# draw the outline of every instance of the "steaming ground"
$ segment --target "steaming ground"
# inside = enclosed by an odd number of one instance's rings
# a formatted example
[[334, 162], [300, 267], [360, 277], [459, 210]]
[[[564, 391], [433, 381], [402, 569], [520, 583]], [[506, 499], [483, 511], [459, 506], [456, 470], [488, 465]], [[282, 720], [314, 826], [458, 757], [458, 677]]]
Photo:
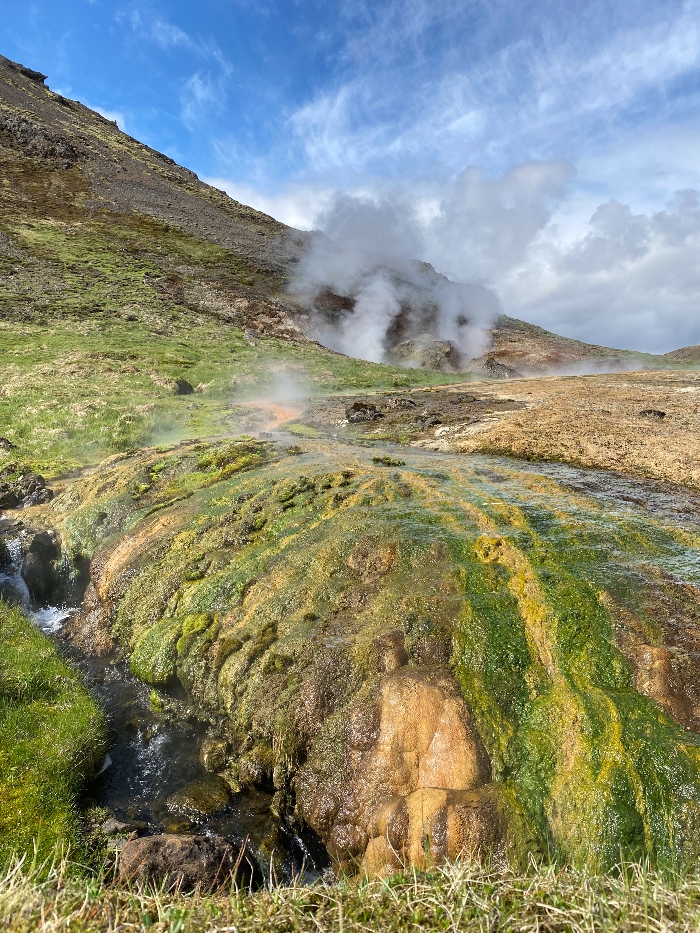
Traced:
[[[489, 329], [499, 315], [499, 305], [494, 293], [480, 285], [453, 282], [436, 272], [429, 264], [416, 261], [406, 251], [394, 253], [372, 246], [377, 234], [363, 236], [358, 228], [341, 233], [341, 238], [335, 242], [320, 234], [313, 236], [310, 249], [300, 262], [298, 274], [291, 287], [292, 295], [310, 310], [310, 335], [329, 348], [353, 357], [377, 363], [391, 361], [393, 348], [407, 340], [425, 335], [451, 343], [464, 363], [484, 353], [489, 347]], [[405, 243], [413, 244], [409, 236]]]
[[363, 442], [392, 442], [452, 453], [490, 453], [538, 461], [557, 461], [579, 466], [645, 476], [700, 489], [700, 467], [697, 456], [697, 439], [700, 434], [700, 372], [651, 371], [548, 378], [512, 379], [506, 383], [474, 382], [446, 387], [413, 390], [400, 397], [407, 401], [398, 407], [389, 393], [376, 393], [355, 399], [375, 407], [377, 413], [361, 423], [347, 423], [347, 399], [331, 398], [310, 400], [296, 428]]

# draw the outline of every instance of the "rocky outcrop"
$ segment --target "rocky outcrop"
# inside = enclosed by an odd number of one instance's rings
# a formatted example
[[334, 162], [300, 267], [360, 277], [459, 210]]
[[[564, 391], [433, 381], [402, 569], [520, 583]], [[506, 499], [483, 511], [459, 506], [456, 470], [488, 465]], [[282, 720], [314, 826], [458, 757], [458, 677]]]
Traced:
[[447, 372], [458, 372], [461, 367], [461, 355], [455, 345], [449, 341], [439, 339], [430, 334], [421, 334], [416, 337], [403, 341], [392, 348], [389, 354], [389, 361], [406, 367], [432, 369]]
[[153, 884], [181, 891], [210, 891], [223, 886], [248, 886], [260, 872], [245, 844], [237, 848], [221, 837], [214, 836], [162, 834], [129, 840], [122, 849], [119, 858], [119, 876], [123, 881]]
[[18, 473], [16, 466], [11, 465], [0, 472], [0, 510], [4, 509], [25, 508], [49, 502], [53, 497], [53, 491], [47, 486], [46, 481], [41, 475], [27, 470]]
[[329, 782], [314, 764], [301, 769], [297, 782], [297, 795], [305, 821], [328, 841], [328, 852], [339, 865], [354, 869], [360, 862], [366, 872], [387, 871], [410, 865], [423, 867], [431, 862], [494, 848], [501, 840], [492, 797], [485, 789], [491, 777], [490, 764], [468, 709], [455, 684], [443, 667], [404, 666], [408, 659], [400, 632], [385, 638], [384, 666], [393, 672], [384, 675], [370, 703], [356, 704], [349, 713], [341, 782], [336, 774]]

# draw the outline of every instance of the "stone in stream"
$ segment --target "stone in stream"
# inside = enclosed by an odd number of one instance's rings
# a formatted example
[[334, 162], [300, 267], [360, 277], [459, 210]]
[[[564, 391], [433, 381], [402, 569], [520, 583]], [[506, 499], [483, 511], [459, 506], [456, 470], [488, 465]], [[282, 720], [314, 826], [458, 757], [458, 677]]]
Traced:
[[207, 775], [189, 782], [167, 799], [166, 804], [170, 811], [200, 814], [205, 815], [212, 815], [225, 809], [230, 800], [230, 793], [226, 782], [216, 775]]
[[49, 532], [43, 531], [35, 534], [30, 540], [21, 568], [21, 574], [32, 598], [41, 603], [46, 602], [49, 598], [56, 582], [52, 562], [60, 556], [60, 549], [54, 537]]
[[186, 892], [196, 889], [209, 891], [227, 884], [246, 887], [259, 878], [259, 869], [245, 842], [239, 849], [219, 836], [181, 835], [162, 834], [129, 840], [122, 849], [119, 858], [119, 876], [122, 881], [149, 883]]

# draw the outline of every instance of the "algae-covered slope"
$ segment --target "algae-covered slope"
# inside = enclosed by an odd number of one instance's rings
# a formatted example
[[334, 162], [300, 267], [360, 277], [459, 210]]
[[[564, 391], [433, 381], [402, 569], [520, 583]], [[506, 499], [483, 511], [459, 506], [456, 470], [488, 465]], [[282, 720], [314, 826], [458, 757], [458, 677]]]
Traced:
[[108, 650], [115, 639], [127, 651], [133, 668], [175, 712], [178, 682], [210, 725], [210, 740], [223, 754], [215, 766], [232, 786], [261, 785], [275, 788], [275, 809], [285, 820], [303, 820], [317, 831], [340, 864], [363, 862], [367, 870], [385, 870], [467, 851], [555, 851], [570, 859], [608, 866], [623, 854], [675, 864], [696, 856], [700, 810], [700, 706], [694, 660], [700, 640], [698, 535], [695, 525], [658, 492], [655, 512], [630, 505], [627, 488], [582, 486], [575, 471], [551, 467], [552, 474], [488, 458], [461, 459], [413, 451], [374, 460], [371, 450], [306, 442], [304, 451], [243, 438], [230, 444], [192, 445], [112, 459], [56, 500], [51, 510], [71, 554], [92, 557], [92, 587], [73, 635], [80, 643]]

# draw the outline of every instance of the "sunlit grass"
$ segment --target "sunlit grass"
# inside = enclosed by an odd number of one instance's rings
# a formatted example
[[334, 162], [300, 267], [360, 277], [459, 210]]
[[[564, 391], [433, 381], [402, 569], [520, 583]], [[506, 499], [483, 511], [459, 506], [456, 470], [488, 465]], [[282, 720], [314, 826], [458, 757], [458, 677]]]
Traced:
[[0, 926], [9, 933], [69, 933], [151, 930], [155, 933], [215, 933], [324, 933], [328, 931], [442, 931], [499, 931], [503, 933], [575, 933], [697, 930], [700, 925], [700, 877], [652, 873], [642, 865], [629, 865], [611, 875], [593, 875], [586, 872], [534, 866], [521, 873], [481, 867], [470, 863], [455, 863], [432, 871], [359, 882], [347, 880], [334, 884], [272, 886], [269, 890], [186, 895], [148, 888], [129, 888], [118, 883], [109, 869], [93, 875], [82, 873], [65, 860], [57, 859], [48, 871], [35, 863], [13, 864], [0, 879]]
[[0, 862], [16, 852], [32, 851], [36, 847], [40, 858], [52, 851], [58, 843], [75, 845], [77, 826], [75, 800], [83, 780], [90, 775], [104, 753], [104, 725], [101, 711], [81, 682], [78, 672], [60, 658], [54, 645], [19, 612], [0, 601]]

